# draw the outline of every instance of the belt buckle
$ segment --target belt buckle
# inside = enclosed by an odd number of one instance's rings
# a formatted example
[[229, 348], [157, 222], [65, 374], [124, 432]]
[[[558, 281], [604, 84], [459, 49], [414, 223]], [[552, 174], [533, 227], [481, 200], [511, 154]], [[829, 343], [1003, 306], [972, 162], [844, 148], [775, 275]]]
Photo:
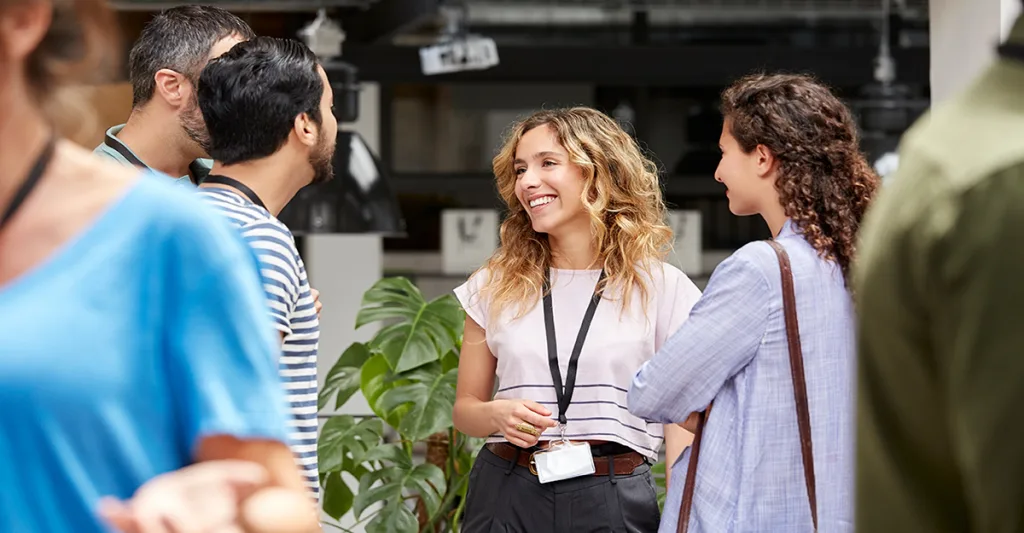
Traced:
[[538, 474], [536, 468], [535, 455], [544, 450], [538, 450], [532, 453], [531, 453], [529, 458], [528, 465], [528, 469], [533, 475], [537, 476]]

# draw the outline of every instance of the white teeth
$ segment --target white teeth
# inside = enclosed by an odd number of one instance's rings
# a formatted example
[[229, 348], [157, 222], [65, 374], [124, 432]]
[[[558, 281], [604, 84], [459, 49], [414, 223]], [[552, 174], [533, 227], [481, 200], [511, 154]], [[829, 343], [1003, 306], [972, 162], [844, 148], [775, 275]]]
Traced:
[[530, 201], [529, 204], [531, 208], [535, 207], [549, 203], [556, 198], [553, 196], [543, 196]]

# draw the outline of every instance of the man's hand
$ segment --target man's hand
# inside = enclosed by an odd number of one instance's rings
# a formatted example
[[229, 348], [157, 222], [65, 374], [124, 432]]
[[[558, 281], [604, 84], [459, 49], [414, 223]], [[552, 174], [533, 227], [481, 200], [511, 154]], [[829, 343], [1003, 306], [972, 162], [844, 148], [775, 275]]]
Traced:
[[322, 307], [322, 305], [319, 298], [320, 294], [318, 290], [310, 288], [311, 293], [314, 299], [314, 304], [316, 313], [319, 318]]
[[269, 482], [268, 472], [260, 465], [244, 461], [222, 460], [200, 463], [155, 477], [139, 488], [129, 501], [106, 498], [101, 501], [98, 512], [100, 517], [121, 533], [243, 533], [242, 519], [239, 513], [242, 502]]

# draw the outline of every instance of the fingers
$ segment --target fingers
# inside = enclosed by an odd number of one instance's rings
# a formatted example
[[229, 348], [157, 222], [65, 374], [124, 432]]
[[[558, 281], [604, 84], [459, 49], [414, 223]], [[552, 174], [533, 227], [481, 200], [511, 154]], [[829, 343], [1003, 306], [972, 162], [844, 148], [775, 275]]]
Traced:
[[227, 483], [237, 490], [251, 491], [269, 483], [269, 474], [263, 466], [252, 462], [240, 460], [219, 460], [198, 463], [181, 470], [177, 474], [188, 475], [187, 481], [189, 486], [211, 486], [222, 483]]
[[320, 313], [322, 308], [322, 304], [320, 301], [320, 295], [319, 291], [313, 288], [309, 289], [314, 300], [314, 304], [315, 310], [318, 316]]
[[522, 405], [529, 409], [529, 410], [539, 414], [545, 417], [549, 417], [552, 415], [551, 411], [547, 409], [538, 403], [534, 401], [530, 400], [522, 400]]
[[138, 527], [138, 533], [178, 533], [171, 529], [165, 516], [161, 514], [157, 513], [146, 514], [134, 513], [134, 519]]
[[522, 448], [529, 448], [535, 445], [538, 441], [538, 436], [530, 435], [514, 429], [510, 429], [505, 432], [506, 439], [512, 444]]
[[101, 519], [117, 531], [123, 533], [139, 533], [139, 527], [134, 518], [129, 508], [122, 502], [116, 499], [107, 497], [100, 500], [97, 512]]
[[548, 429], [556, 426], [557, 422], [549, 418], [537, 414], [527, 410], [516, 414], [520, 419], [536, 428], [538, 435]]
[[534, 402], [524, 401], [522, 406], [517, 407], [513, 411], [513, 417], [526, 422], [537, 428], [539, 432], [543, 432], [547, 428], [555, 427], [557, 422], [549, 418], [550, 412], [546, 415], [540, 414], [535, 410], [532, 410], [527, 404], [527, 402], [532, 403], [538, 407], [541, 407]]

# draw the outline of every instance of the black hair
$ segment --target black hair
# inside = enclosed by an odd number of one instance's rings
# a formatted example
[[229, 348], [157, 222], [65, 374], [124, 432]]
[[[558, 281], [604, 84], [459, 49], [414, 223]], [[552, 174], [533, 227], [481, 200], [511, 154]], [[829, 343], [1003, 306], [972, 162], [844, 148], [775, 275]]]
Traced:
[[186, 76], [194, 83], [198, 80], [199, 74], [209, 58], [210, 51], [217, 42], [236, 34], [244, 40], [255, 38], [255, 34], [248, 24], [238, 17], [223, 9], [209, 6], [189, 5], [166, 9], [149, 21], [132, 47], [129, 57], [129, 73], [133, 88], [133, 108], [149, 102], [155, 92], [155, 73], [162, 69], [169, 69]]
[[201, 73], [198, 89], [199, 105], [210, 136], [209, 156], [227, 165], [259, 159], [276, 153], [286, 141], [298, 116], [305, 113], [317, 124], [321, 123], [320, 103], [325, 89], [316, 56], [303, 44], [294, 40], [261, 36], [238, 44], [222, 56], [210, 62]]

